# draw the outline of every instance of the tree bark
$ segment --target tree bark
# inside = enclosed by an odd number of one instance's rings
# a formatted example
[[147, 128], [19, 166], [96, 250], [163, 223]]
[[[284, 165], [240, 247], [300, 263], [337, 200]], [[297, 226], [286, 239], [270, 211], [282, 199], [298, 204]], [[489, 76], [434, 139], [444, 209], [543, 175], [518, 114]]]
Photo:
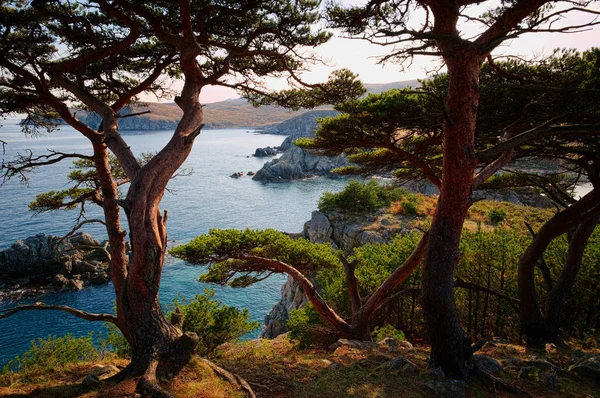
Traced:
[[[544, 224], [525, 252], [520, 258], [518, 268], [518, 287], [520, 303], [520, 314], [521, 326], [529, 344], [536, 345], [555, 340], [549, 331], [548, 319], [542, 314], [535, 284], [535, 268], [538, 261], [552, 241], [569, 230], [576, 228], [577, 239], [572, 239], [569, 245], [569, 250], [566, 262], [559, 281], [556, 282], [549, 296], [548, 303], [559, 307], [549, 307], [553, 311], [562, 311], [565, 296], [572, 287], [574, 280], [579, 268], [585, 244], [597, 223], [597, 218], [600, 214], [600, 192], [594, 189], [576, 203], [556, 215]], [[560, 314], [554, 314], [552, 322], [556, 322]], [[559, 325], [555, 325], [557, 333]]]
[[468, 375], [467, 363], [471, 357], [470, 342], [460, 327], [454, 300], [454, 271], [459, 259], [459, 245], [463, 224], [469, 207], [472, 190], [473, 175], [477, 162], [474, 151], [474, 135], [479, 93], [478, 81], [482, 58], [479, 52], [469, 47], [453, 48], [453, 53], [461, 56], [446, 57], [449, 80], [447, 105], [449, 116], [444, 129], [444, 153], [442, 186], [436, 212], [431, 224], [429, 242], [425, 255], [422, 282], [422, 307], [431, 347], [431, 366], [441, 366], [447, 377], [465, 379]]

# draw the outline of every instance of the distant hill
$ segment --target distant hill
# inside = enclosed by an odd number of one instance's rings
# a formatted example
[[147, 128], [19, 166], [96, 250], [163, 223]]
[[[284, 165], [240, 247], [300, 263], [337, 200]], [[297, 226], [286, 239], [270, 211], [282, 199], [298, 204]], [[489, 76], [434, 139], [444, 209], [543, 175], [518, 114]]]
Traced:
[[420, 86], [419, 80], [408, 80], [406, 81], [395, 82], [389, 83], [385, 83], [375, 84], [377, 83], [369, 84], [364, 84], [368, 94], [378, 94], [382, 92], [391, 90], [392, 89], [400, 89], [408, 87], [416, 88]]
[[[256, 108], [244, 99], [238, 98], [204, 105], [204, 119], [205, 127], [211, 129], [236, 128], [255, 128], [275, 125], [303, 114], [310, 110], [291, 111], [277, 106], [263, 106]], [[180, 108], [173, 103], [149, 103], [143, 107], [135, 107], [123, 113], [128, 114], [149, 111], [149, 113], [120, 119], [118, 127], [122, 130], [171, 130], [175, 128], [182, 115]], [[365, 84], [368, 93], [378, 93], [395, 88], [403, 88], [409, 86], [416, 87], [420, 84], [415, 80], [380, 84]], [[97, 128], [100, 122], [99, 115], [82, 111], [74, 111], [79, 119], [93, 128]], [[322, 107], [321, 110], [331, 109], [331, 107]]]

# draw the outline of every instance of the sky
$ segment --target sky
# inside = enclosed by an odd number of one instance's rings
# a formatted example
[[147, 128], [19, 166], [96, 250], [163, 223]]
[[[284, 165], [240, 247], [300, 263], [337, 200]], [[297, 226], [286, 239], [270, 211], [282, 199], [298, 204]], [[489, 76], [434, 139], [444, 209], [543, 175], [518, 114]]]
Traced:
[[[386, 83], [424, 78], [438, 70], [440, 63], [438, 59], [422, 56], [416, 57], [410, 67], [403, 68], [399, 65], [391, 62], [383, 65], [377, 63], [377, 58], [390, 52], [390, 47], [374, 45], [363, 40], [342, 38], [339, 32], [333, 31], [334, 36], [329, 42], [312, 50], [322, 59], [327, 62], [328, 66], [320, 65], [313, 66], [310, 73], [306, 73], [303, 78], [312, 83], [326, 80], [329, 74], [335, 69], [346, 68], [358, 74], [360, 79], [365, 83]], [[524, 35], [517, 39], [506, 41], [493, 52], [493, 56], [516, 55], [531, 58], [550, 54], [555, 48], [574, 48], [582, 50], [600, 46], [600, 25], [592, 29], [578, 33], [535, 33]], [[214, 86], [204, 88], [200, 98], [203, 103], [209, 103], [240, 97], [234, 90], [227, 88]], [[588, 22], [594, 17], [573, 11], [568, 17], [560, 21], [555, 25], [578, 24]], [[271, 89], [278, 90], [287, 88], [287, 83], [283, 80], [269, 80], [268, 85]], [[463, 37], [471, 36], [477, 33], [477, 27], [465, 25], [461, 27], [461, 33]], [[480, 15], [487, 7], [481, 7], [472, 11], [472, 15]], [[345, 4], [357, 4], [361, 1], [344, 0]], [[596, 4], [594, 8], [600, 11], [600, 5]], [[415, 19], [420, 18], [415, 14]], [[178, 83], [175, 87], [182, 85]]]

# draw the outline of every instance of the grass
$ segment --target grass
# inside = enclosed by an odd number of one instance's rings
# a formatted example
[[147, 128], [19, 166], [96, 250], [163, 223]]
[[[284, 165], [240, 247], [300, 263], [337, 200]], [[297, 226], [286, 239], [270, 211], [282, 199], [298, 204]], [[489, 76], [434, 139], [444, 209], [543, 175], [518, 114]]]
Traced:
[[[256, 340], [239, 343], [226, 343], [216, 350], [213, 361], [220, 366], [245, 378], [252, 387], [258, 397], [279, 398], [290, 397], [307, 398], [314, 397], [327, 398], [350, 397], [362, 398], [413, 397], [433, 397], [432, 392], [424, 385], [433, 378], [427, 374], [428, 347], [416, 346], [414, 350], [406, 350], [399, 353], [391, 353], [385, 350], [360, 351], [343, 347], [334, 352], [319, 350], [301, 350], [296, 342], [290, 341], [283, 335], [274, 340]], [[0, 376], [0, 397], [99, 397], [110, 398], [134, 395], [135, 381], [97, 387], [85, 387], [80, 384], [94, 363], [86, 362], [66, 366], [65, 369], [40, 372], [23, 372]], [[567, 346], [561, 347], [555, 352], [547, 352], [543, 349], [531, 349], [520, 346], [488, 343], [478, 353], [494, 357], [504, 365], [505, 370], [497, 376], [506, 383], [516, 386], [536, 397], [572, 397], [593, 396], [597, 391], [597, 385], [564, 372], [557, 374], [559, 391], [550, 390], [541, 380], [527, 380], [519, 378], [519, 363], [530, 359], [533, 355], [553, 362], [563, 369], [567, 368], [569, 358], [577, 347]], [[229, 384], [213, 374], [211, 370], [199, 360], [192, 360], [174, 380], [160, 383], [176, 397], [236, 398], [244, 396]], [[467, 397], [505, 397], [514, 396], [478, 379], [472, 379], [466, 388]], [[419, 373], [409, 374], [389, 369], [384, 365], [400, 354], [419, 367]], [[126, 361], [112, 358], [105, 361], [121, 368], [126, 365]], [[510, 368], [509, 363], [518, 365]]]

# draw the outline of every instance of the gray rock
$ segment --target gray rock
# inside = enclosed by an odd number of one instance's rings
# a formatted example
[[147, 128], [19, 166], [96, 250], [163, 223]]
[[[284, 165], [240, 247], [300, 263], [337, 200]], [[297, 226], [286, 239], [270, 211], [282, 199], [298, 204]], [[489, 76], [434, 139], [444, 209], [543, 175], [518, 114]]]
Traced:
[[560, 372], [562, 368], [542, 358], [537, 357], [533, 355], [529, 360], [521, 362], [524, 367], [534, 367], [543, 372], [548, 371]]
[[244, 172], [240, 171], [238, 172], [236, 172], [229, 176], [232, 178], [236, 178], [235, 179], [242, 177], [244, 174]]
[[473, 368], [485, 373], [492, 374], [497, 373], [503, 371], [503, 367], [501, 365], [497, 360], [486, 355], [473, 355]]
[[568, 372], [593, 381], [600, 385], [600, 355], [596, 355], [582, 352], [583, 351], [576, 351], [571, 358], [570, 357]]
[[414, 363], [407, 359], [401, 356], [400, 356], [395, 359], [389, 363], [389, 370], [398, 370], [403, 373], [417, 373], [419, 369]]
[[27, 297], [32, 297], [49, 292], [65, 289], [82, 289], [89, 280], [96, 284], [108, 282], [110, 278], [108, 267], [108, 259], [104, 245], [87, 234], [80, 232], [62, 240], [56, 236], [40, 234], [17, 242], [7, 249], [0, 251], [0, 280], [4, 285], [0, 300], [12, 300]]
[[372, 350], [378, 348], [377, 343], [368, 341], [352, 340], [344, 339], [340, 339], [328, 347], [330, 351], [334, 351], [341, 347], [345, 347], [353, 349], [362, 350]]
[[466, 396], [465, 387], [466, 389], [466, 382], [461, 380], [440, 380], [436, 381], [432, 381], [425, 383], [425, 386], [431, 390], [432, 390], [436, 397], [443, 398], [461, 398]]
[[295, 180], [324, 175], [331, 177], [337, 177], [330, 171], [336, 168], [349, 165], [349, 163], [344, 155], [333, 157], [325, 157], [310, 154], [304, 150], [292, 144], [289, 149], [284, 152], [280, 158], [267, 163], [253, 176], [253, 180], [271, 182], [278, 182]]
[[390, 351], [391, 352], [398, 352], [399, 350], [399, 343], [400, 343], [396, 338], [392, 337], [385, 337], [377, 343], [379, 347], [379, 348]]
[[312, 215], [311, 220], [306, 223], [304, 229], [311, 243], [325, 243], [331, 241], [331, 237], [333, 233], [333, 228], [328, 218], [325, 214], [318, 211], [313, 211]]
[[256, 157], [267, 157], [274, 156], [278, 154], [278, 152], [277, 148], [270, 147], [267, 147], [263, 148], [257, 148], [253, 156]]

